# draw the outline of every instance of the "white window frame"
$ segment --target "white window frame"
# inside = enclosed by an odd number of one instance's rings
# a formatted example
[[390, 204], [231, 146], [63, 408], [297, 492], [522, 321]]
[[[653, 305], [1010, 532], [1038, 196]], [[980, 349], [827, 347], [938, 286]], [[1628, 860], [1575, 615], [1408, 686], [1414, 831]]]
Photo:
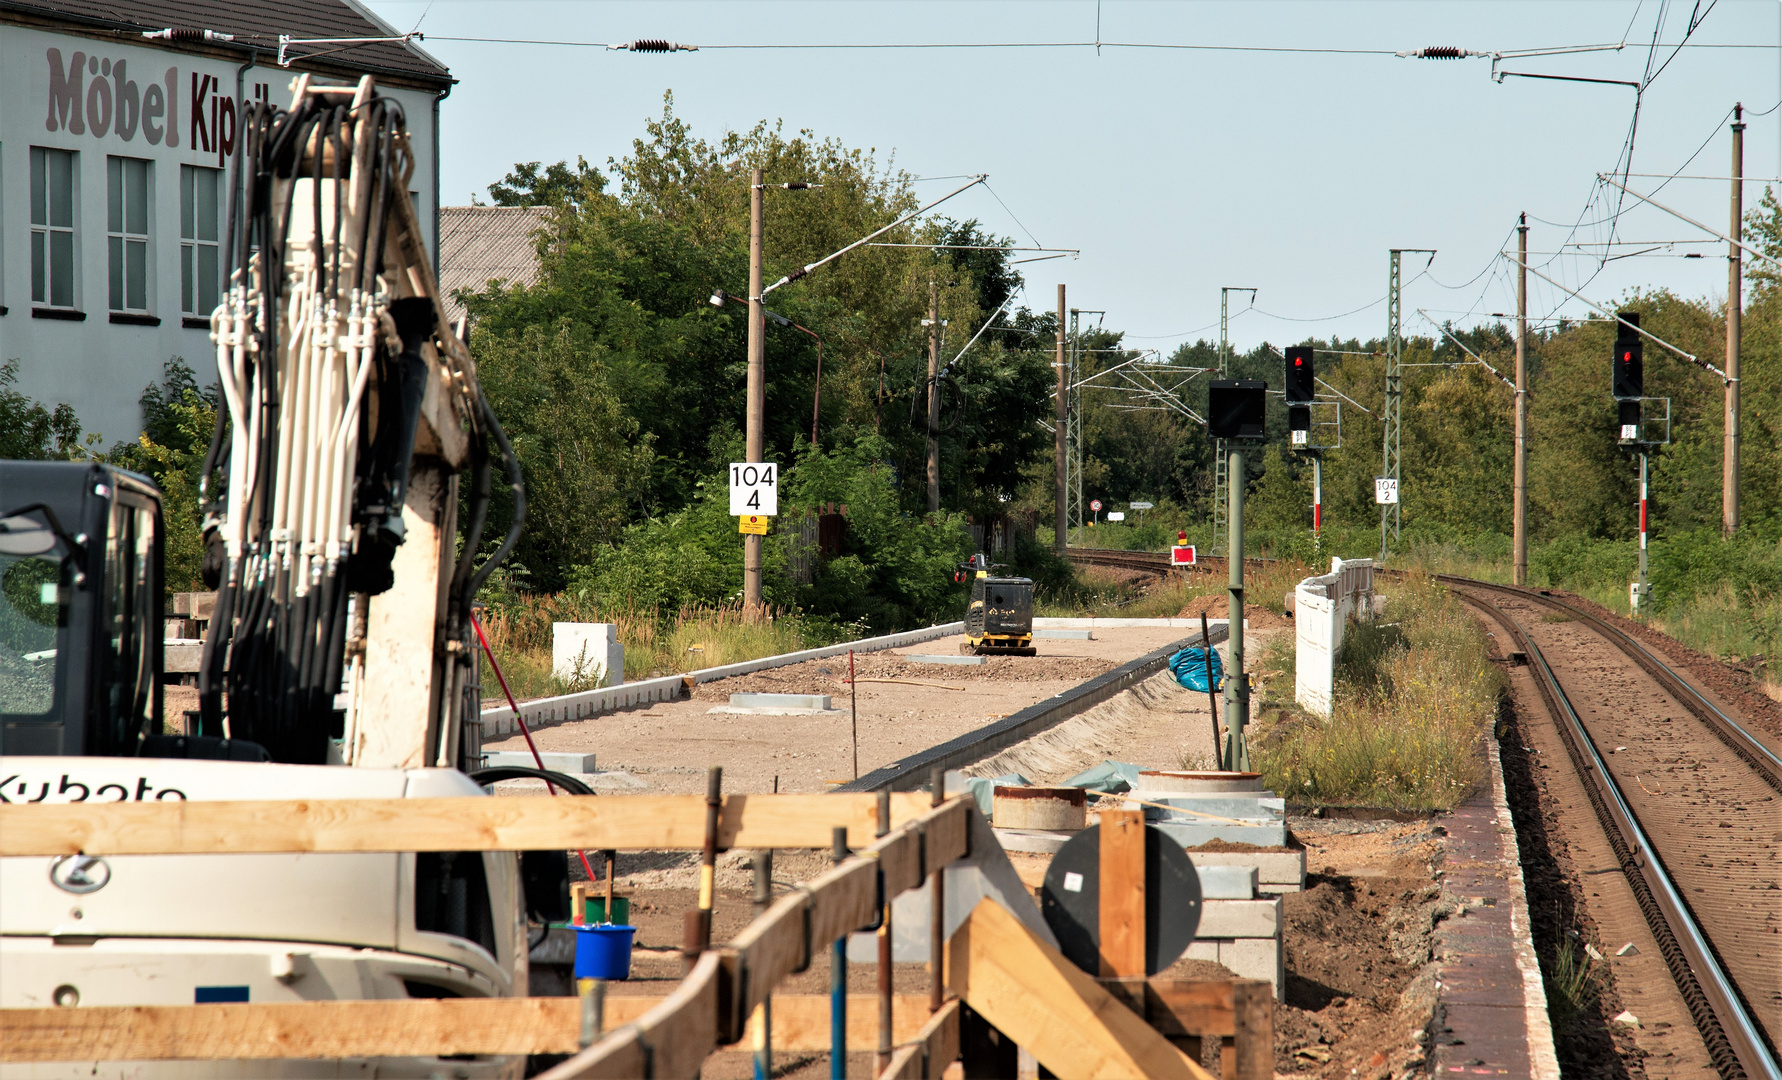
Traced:
[[[151, 240], [153, 193], [153, 163], [147, 159], [107, 156], [107, 228], [108, 310], [122, 314], [148, 315], [152, 304], [151, 283], [153, 278]], [[132, 211], [132, 194], [140, 197], [140, 219]], [[140, 193], [131, 190], [135, 183], [140, 183]]]
[[[224, 192], [224, 170], [184, 164], [180, 165], [181, 309], [184, 315], [208, 319], [220, 299], [221, 287], [220, 239], [222, 200]], [[206, 238], [200, 224], [198, 189], [203, 182], [214, 185], [208, 222], [210, 237]], [[200, 277], [207, 251], [211, 265], [208, 294]]]
[[[78, 152], [56, 148], [32, 146], [29, 153], [32, 280], [31, 293], [33, 306], [63, 310], [76, 310], [79, 304], [78, 217]], [[59, 197], [66, 201], [67, 224], [54, 224], [58, 193], [51, 190], [51, 155], [65, 155], [68, 162], [66, 190]], [[56, 270], [66, 261], [68, 290], [63, 303], [56, 303], [55, 286]], [[58, 256], [57, 236], [67, 236], [66, 251]]]

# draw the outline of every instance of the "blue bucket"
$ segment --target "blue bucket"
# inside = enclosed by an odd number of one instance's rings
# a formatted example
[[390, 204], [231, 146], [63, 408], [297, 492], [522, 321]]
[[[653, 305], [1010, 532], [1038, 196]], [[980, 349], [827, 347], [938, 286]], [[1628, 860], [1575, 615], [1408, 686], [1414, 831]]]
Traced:
[[629, 977], [633, 939], [636, 928], [628, 925], [576, 925], [576, 947], [573, 972], [576, 979], [589, 978], [608, 980], [623, 980]]

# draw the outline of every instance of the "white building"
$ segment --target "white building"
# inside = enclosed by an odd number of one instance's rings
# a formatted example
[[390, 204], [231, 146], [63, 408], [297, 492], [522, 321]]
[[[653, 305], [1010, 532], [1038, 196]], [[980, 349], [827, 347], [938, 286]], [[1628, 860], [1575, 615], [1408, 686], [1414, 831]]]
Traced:
[[[219, 245], [228, 226], [228, 171], [236, 158], [239, 103], [258, 99], [289, 105], [291, 81], [302, 71], [329, 82], [351, 82], [368, 73], [403, 106], [416, 165], [410, 184], [420, 220], [434, 224], [432, 248], [437, 255], [438, 107], [453, 83], [445, 67], [353, 0], [9, 0], [0, 6], [0, 360], [19, 361], [18, 392], [49, 405], [67, 402], [107, 446], [140, 433], [139, 397], [171, 356], [183, 357], [205, 384], [215, 376], [207, 319], [222, 284]], [[278, 65], [284, 35], [287, 65]]]

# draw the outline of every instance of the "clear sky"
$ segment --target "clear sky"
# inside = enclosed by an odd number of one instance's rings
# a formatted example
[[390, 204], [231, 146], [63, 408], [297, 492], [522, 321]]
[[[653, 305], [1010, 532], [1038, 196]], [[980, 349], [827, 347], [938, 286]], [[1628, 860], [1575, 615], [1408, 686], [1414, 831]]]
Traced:
[[[919, 177], [988, 172], [991, 193], [977, 188], [942, 208], [1021, 242], [1082, 249], [1082, 257], [1026, 265], [1028, 305], [1049, 308], [1061, 280], [1074, 307], [1104, 310], [1132, 345], [1164, 348], [1217, 332], [1221, 285], [1258, 287], [1253, 311], [1246, 293], [1232, 297], [1235, 344], [1384, 333], [1388, 248], [1438, 248], [1438, 256], [1406, 255], [1404, 332], [1430, 334], [1417, 309], [1464, 324], [1514, 311], [1513, 277], [1496, 252], [1512, 246], [1516, 213], [1529, 212], [1531, 265], [1602, 304], [1641, 284], [1721, 300], [1726, 290], [1725, 244], [1695, 244], [1602, 264], [1560, 244], [1604, 241], [1616, 202], [1594, 177], [1617, 168], [1635, 111], [1632, 86], [1515, 78], [1493, 82], [1491, 59], [1401, 59], [1390, 52], [1436, 45], [1491, 52], [1623, 42], [1624, 50], [1502, 59], [1502, 70], [1644, 82], [1631, 172], [1672, 175], [1700, 149], [1688, 175], [1727, 176], [1732, 103], [1760, 112], [1782, 100], [1782, 3], [1772, 0], [1413, 3], [1165, 3], [1081, 0], [988, 3], [518, 2], [368, 0], [399, 31], [417, 27], [460, 82], [442, 108], [442, 202], [464, 205], [517, 162], [621, 156], [672, 90], [677, 112], [708, 138], [767, 119], [875, 150]], [[1677, 179], [1658, 199], [1725, 232], [1729, 184]], [[1627, 198], [1616, 238], [1660, 242], [1706, 239], [1706, 234]], [[1746, 176], [1782, 177], [1782, 108], [1749, 122]], [[571, 46], [452, 41], [450, 37], [612, 42], [658, 37], [701, 46], [699, 52], [652, 55]], [[1584, 314], [1584, 305], [1531, 276], [1531, 315]], [[1383, 51], [1387, 54], [1135, 48], [1131, 44]], [[786, 47], [990, 42], [991, 48]], [[1664, 180], [1635, 177], [1630, 185], [1649, 194]], [[1700, 25], [1668, 66], [1693, 17]], [[938, 195], [948, 180], [918, 185]], [[1748, 207], [1763, 189], [1747, 184]]]

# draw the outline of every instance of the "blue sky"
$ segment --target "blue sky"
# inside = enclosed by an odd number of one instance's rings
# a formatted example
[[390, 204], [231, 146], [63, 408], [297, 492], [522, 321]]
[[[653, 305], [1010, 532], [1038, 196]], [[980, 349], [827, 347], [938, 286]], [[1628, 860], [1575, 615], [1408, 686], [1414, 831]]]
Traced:
[[[976, 189], [942, 208], [1023, 242], [1082, 249], [1082, 257], [1026, 265], [1029, 305], [1045, 308], [1062, 280], [1074, 307], [1102, 309], [1133, 345], [1170, 349], [1185, 339], [1216, 336], [1221, 286], [1257, 286], [1256, 303], [1234, 296], [1231, 337], [1238, 345], [1384, 333], [1388, 248], [1437, 248], [1437, 257], [1406, 256], [1405, 332], [1430, 333], [1416, 309], [1466, 324], [1514, 310], [1513, 277], [1496, 252], [1512, 244], [1516, 212], [1531, 214], [1531, 265], [1602, 304], [1641, 284], [1719, 300], [1726, 291], [1725, 245], [1699, 244], [1601, 263], [1562, 243], [1603, 241], [1615, 202], [1594, 191], [1596, 173], [1614, 170], [1628, 135], [1636, 91], [1627, 86], [1515, 78], [1493, 82], [1490, 58], [1441, 61], [1355, 53], [1186, 50], [1092, 45], [1114, 43], [1397, 51], [1441, 44], [1488, 52], [1623, 42], [1624, 50], [1501, 60], [1502, 69], [1638, 82], [1664, 62], [1696, 14], [1693, 43], [1741, 48], [1684, 48], [1643, 91], [1631, 172], [1672, 175], [1701, 147], [1688, 174], [1724, 177], [1729, 167], [1728, 114], [1735, 100], [1758, 112], [1782, 100], [1782, 4], [1775, 0], [1420, 3], [1151, 3], [1084, 0], [992, 3], [480, 2], [473, 0], [371, 0], [370, 6], [401, 31], [417, 27], [461, 82], [442, 108], [442, 201], [462, 205], [520, 161], [622, 156], [672, 89], [677, 112], [708, 138], [767, 119], [875, 149], [919, 177], [988, 172], [994, 194]], [[1727, 182], [1672, 180], [1657, 198], [1723, 231], [1728, 221]], [[1628, 198], [1616, 228], [1624, 240], [1702, 240], [1706, 235]], [[698, 52], [650, 56], [595, 48], [450, 41], [451, 37], [617, 42], [652, 36], [703, 46]], [[1746, 175], [1782, 176], [1782, 108], [1749, 122]], [[1072, 47], [719, 49], [713, 46], [1062, 42]], [[1531, 278], [1531, 313], [1580, 315], [1584, 305]], [[1631, 186], [1650, 193], [1664, 180], [1635, 178]]]

